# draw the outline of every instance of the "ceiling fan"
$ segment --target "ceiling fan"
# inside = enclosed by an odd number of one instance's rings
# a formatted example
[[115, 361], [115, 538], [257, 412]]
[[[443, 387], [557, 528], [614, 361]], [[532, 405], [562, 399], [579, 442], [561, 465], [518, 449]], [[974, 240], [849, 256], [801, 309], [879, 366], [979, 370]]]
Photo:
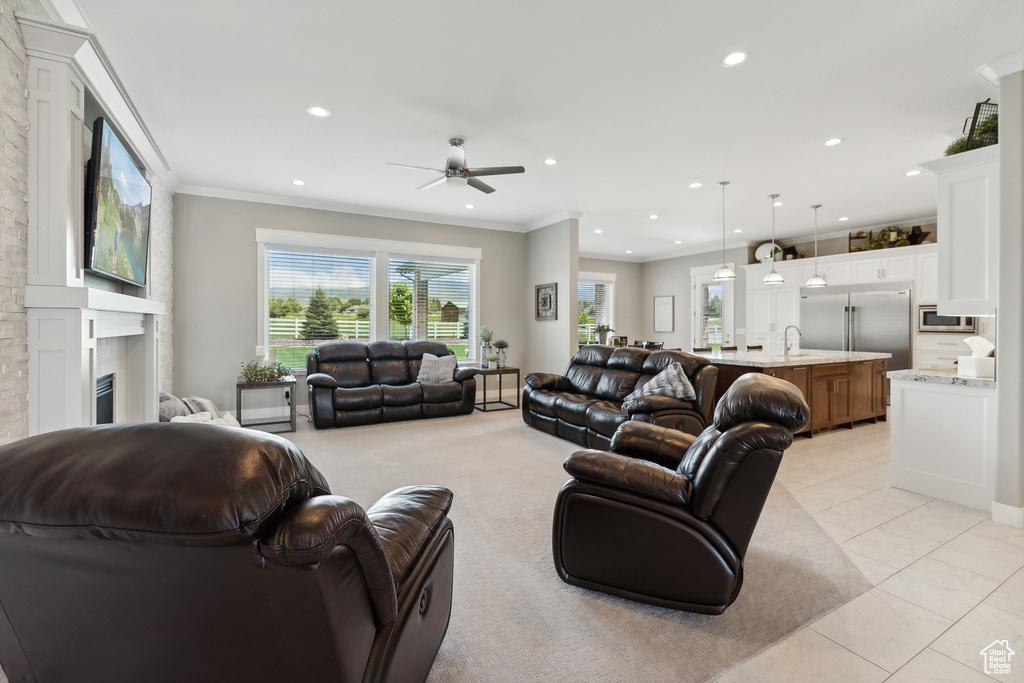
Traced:
[[426, 183], [416, 189], [427, 189], [442, 184], [447, 184], [451, 186], [463, 186], [467, 185], [488, 194], [494, 192], [494, 188], [479, 180], [479, 176], [497, 175], [523, 173], [526, 169], [522, 166], [511, 166], [468, 168], [465, 161], [464, 140], [452, 137], [449, 141], [449, 152], [447, 162], [444, 169], [439, 169], [389, 162], [387, 164], [399, 167], [431, 171], [443, 175]]

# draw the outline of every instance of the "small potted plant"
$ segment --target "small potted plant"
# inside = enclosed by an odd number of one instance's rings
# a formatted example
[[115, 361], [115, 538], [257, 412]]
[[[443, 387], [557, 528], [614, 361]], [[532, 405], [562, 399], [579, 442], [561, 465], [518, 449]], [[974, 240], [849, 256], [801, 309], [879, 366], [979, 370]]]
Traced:
[[493, 338], [493, 332], [489, 325], [481, 325], [478, 334], [481, 344], [479, 357], [482, 363], [492, 351], [491, 342]]
[[499, 355], [495, 353], [491, 353], [486, 356], [487, 365], [487, 369], [498, 369]]
[[611, 327], [605, 324], [599, 324], [595, 327], [595, 331], [598, 335], [600, 344], [603, 345], [607, 345], [608, 341], [608, 337], [610, 333], [615, 331]]
[[497, 368], [503, 368], [506, 364], [506, 351], [510, 344], [505, 340], [499, 339], [494, 341], [494, 346], [497, 351], [498, 359]]

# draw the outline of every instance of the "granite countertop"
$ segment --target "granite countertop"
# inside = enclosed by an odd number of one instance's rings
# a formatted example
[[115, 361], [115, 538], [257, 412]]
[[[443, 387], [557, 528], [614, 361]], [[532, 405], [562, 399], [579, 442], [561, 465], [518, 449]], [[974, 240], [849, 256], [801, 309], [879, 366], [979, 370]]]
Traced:
[[957, 370], [929, 369], [890, 370], [886, 375], [893, 381], [906, 381], [936, 384], [992, 388], [996, 387], [996, 381], [991, 378], [977, 378], [957, 375]]
[[739, 351], [702, 353], [696, 354], [710, 360], [714, 364], [753, 367], [787, 367], [869, 360], [886, 359], [891, 357], [891, 353], [849, 352], [829, 350], [808, 350], [802, 349], [795, 353], [791, 353], [788, 358], [782, 355], [755, 351], [751, 352]]

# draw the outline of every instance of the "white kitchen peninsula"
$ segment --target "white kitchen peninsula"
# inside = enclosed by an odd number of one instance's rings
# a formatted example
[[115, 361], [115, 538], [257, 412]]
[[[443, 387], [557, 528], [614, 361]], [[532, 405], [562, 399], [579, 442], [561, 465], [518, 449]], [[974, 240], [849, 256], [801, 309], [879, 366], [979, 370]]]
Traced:
[[886, 373], [891, 380], [889, 417], [891, 450], [890, 481], [892, 486], [991, 512], [995, 491], [997, 420], [996, 380], [962, 377], [949, 370], [898, 370]]

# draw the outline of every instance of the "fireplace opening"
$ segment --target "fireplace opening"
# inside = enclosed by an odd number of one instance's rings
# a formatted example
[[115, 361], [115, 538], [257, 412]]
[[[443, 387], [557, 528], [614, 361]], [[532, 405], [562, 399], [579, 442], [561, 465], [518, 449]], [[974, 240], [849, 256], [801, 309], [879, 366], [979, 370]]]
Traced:
[[97, 379], [96, 388], [96, 424], [112, 424], [114, 420], [114, 373], [110, 373]]

